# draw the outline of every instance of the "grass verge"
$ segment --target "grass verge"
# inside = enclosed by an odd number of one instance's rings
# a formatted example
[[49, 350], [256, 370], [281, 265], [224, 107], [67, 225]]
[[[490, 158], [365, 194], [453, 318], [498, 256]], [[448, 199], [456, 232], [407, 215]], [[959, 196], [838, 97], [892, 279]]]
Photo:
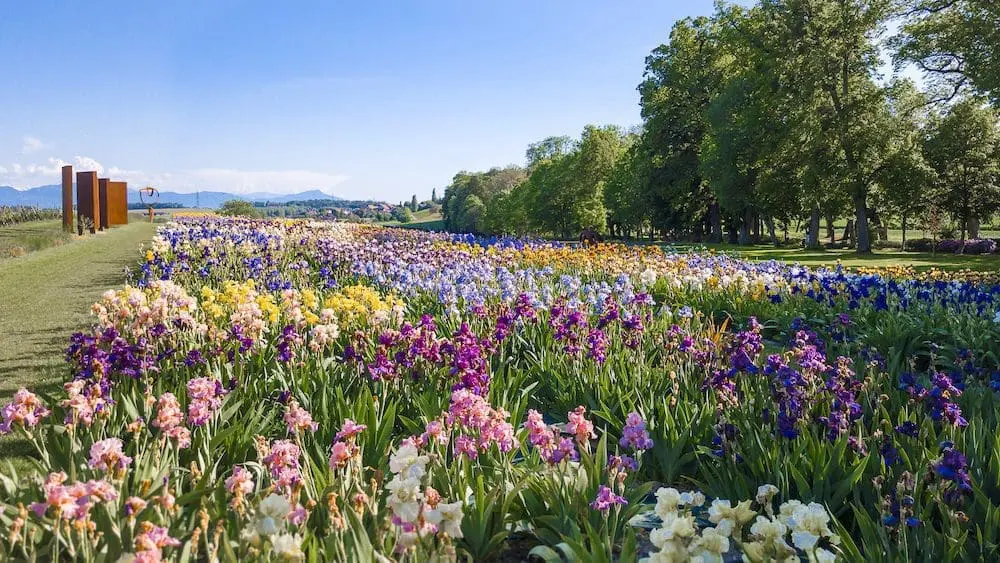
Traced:
[[30, 253], [67, 243], [73, 239], [73, 235], [62, 230], [61, 220], [40, 220], [10, 225], [0, 229], [0, 261], [22, 257]]
[[413, 213], [413, 219], [408, 223], [401, 223], [397, 221], [392, 221], [381, 223], [386, 226], [407, 228], [431, 231], [441, 231], [445, 230], [443, 218], [440, 212], [434, 212], [429, 209], [425, 209]]
[[[136, 263], [140, 256], [139, 247], [151, 239], [157, 226], [147, 223], [133, 223], [62, 245], [37, 251], [20, 258], [0, 262], [0, 401], [6, 402], [18, 388], [23, 386], [42, 393], [52, 393], [60, 387], [66, 374], [62, 355], [71, 333], [90, 325], [89, 308], [105, 290], [121, 285], [125, 278], [125, 270]], [[26, 441], [6, 438], [0, 440], [0, 458], [20, 457], [30, 454], [30, 446]]]

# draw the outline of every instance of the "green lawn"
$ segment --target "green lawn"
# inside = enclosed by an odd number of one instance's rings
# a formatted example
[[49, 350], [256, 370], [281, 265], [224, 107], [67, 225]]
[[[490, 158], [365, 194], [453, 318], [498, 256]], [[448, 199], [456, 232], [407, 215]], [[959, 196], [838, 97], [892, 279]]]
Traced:
[[[1000, 238], [1000, 225], [984, 224], [980, 228], [979, 238]], [[907, 230], [906, 239], [911, 240], [921, 238], [931, 238], [931, 233], [919, 228], [915, 228], [911, 225]], [[898, 224], [894, 224], [887, 229], [887, 237], [889, 241], [898, 243], [902, 242], [902, 232]], [[804, 229], [805, 223], [794, 224], [788, 234], [790, 240], [802, 240], [805, 235]], [[836, 240], [841, 241], [843, 237], [847, 222], [846, 217], [834, 221]], [[820, 236], [821, 242], [829, 242], [825, 219], [820, 226]], [[783, 236], [784, 232], [778, 228], [779, 237]], [[954, 238], [959, 237], [959, 231], [955, 230]]]
[[409, 228], [423, 230], [440, 231], [444, 231], [444, 222], [440, 212], [434, 212], [429, 209], [425, 209], [413, 213], [413, 220], [408, 223], [400, 223], [396, 221], [381, 223], [386, 226]]
[[[0, 401], [6, 402], [20, 386], [50, 394], [59, 388], [66, 374], [63, 359], [63, 353], [73, 332], [84, 328], [90, 324], [89, 308], [105, 290], [119, 286], [124, 282], [126, 269], [134, 265], [140, 257], [140, 246], [150, 240], [157, 226], [147, 223], [134, 223], [32, 253], [22, 257], [0, 261]], [[30, 450], [27, 442], [5, 439], [0, 442], [0, 457], [26, 455]], [[0, 238], [3, 234], [11, 228], [0, 230]]]
[[706, 247], [721, 251], [732, 252], [751, 260], [778, 260], [810, 266], [834, 266], [838, 261], [846, 267], [910, 266], [918, 270], [926, 270], [933, 267], [944, 270], [958, 270], [967, 268], [972, 270], [988, 272], [1000, 272], [1000, 255], [990, 255], [976, 256], [941, 253], [934, 254], [928, 253], [904, 252], [897, 250], [878, 250], [868, 256], [859, 256], [852, 250], [808, 250], [801, 248], [778, 248], [768, 245], [758, 245], [747, 247], [724, 244], [708, 244], [704, 245], [673, 245], [678, 248], [702, 248]]

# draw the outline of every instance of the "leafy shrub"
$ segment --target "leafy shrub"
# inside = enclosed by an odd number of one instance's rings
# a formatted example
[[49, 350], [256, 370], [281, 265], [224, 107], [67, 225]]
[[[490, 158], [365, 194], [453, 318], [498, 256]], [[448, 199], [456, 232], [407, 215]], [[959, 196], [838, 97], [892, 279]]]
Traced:
[[990, 239], [980, 239], [978, 240], [972, 240], [966, 241], [965, 254], [996, 254], [997, 246], [996, 242]]
[[901, 242], [888, 240], [878, 240], [873, 242], [873, 247], [877, 249], [901, 249], [902, 247]]
[[258, 217], [260, 214], [251, 202], [245, 200], [235, 199], [225, 201], [222, 205], [219, 212], [221, 215], [228, 216]]
[[[997, 241], [990, 239], [967, 239], [965, 242], [964, 254], [976, 255], [985, 254], [992, 254], [996, 253], [997, 247]], [[906, 250], [918, 252], [930, 252], [935, 248], [933, 240], [928, 238], [919, 238], [906, 241]], [[956, 239], [945, 239], [937, 242], [936, 249], [937, 252], [951, 253], [962, 253], [963, 241]]]
[[996, 243], [988, 239], [971, 239], [963, 241], [961, 240], [949, 239], [940, 241], [937, 246], [937, 252], [959, 253], [979, 255], [977, 254], [992, 254], [996, 252]]
[[410, 209], [404, 206], [394, 207], [391, 213], [392, 219], [401, 223], [409, 223], [412, 221], [413, 217]]

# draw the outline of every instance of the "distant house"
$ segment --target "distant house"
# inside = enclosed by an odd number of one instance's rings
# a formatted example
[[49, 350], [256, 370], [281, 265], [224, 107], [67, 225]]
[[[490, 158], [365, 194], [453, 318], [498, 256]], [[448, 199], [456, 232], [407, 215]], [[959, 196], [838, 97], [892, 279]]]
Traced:
[[385, 203], [374, 203], [368, 205], [367, 208], [369, 211], [385, 213], [390, 213], [394, 207]]

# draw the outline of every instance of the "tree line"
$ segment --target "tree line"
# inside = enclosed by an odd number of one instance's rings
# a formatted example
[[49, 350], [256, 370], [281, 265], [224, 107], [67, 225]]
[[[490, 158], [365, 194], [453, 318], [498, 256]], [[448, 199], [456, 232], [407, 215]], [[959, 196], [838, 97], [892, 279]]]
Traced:
[[[885, 237], [889, 222], [907, 228], [939, 229], [944, 219], [950, 220], [964, 239], [978, 237], [979, 226], [1000, 211], [1000, 132], [996, 107], [1000, 100], [1000, 4], [990, 0], [762, 0], [750, 8], [719, 2], [713, 15], [677, 21], [666, 43], [651, 51], [638, 89], [643, 123], [635, 128], [587, 125], [578, 138], [550, 137], [528, 146], [525, 164], [456, 174], [441, 200], [446, 229], [489, 234], [544, 234], [568, 238], [589, 227], [616, 236], [748, 244], [764, 239], [779, 243], [779, 232], [804, 223], [806, 246], [814, 247], [833, 234], [834, 220], [848, 218], [845, 236], [860, 254], [870, 252], [874, 241]], [[923, 73], [922, 88], [895, 72], [909, 66]]]

